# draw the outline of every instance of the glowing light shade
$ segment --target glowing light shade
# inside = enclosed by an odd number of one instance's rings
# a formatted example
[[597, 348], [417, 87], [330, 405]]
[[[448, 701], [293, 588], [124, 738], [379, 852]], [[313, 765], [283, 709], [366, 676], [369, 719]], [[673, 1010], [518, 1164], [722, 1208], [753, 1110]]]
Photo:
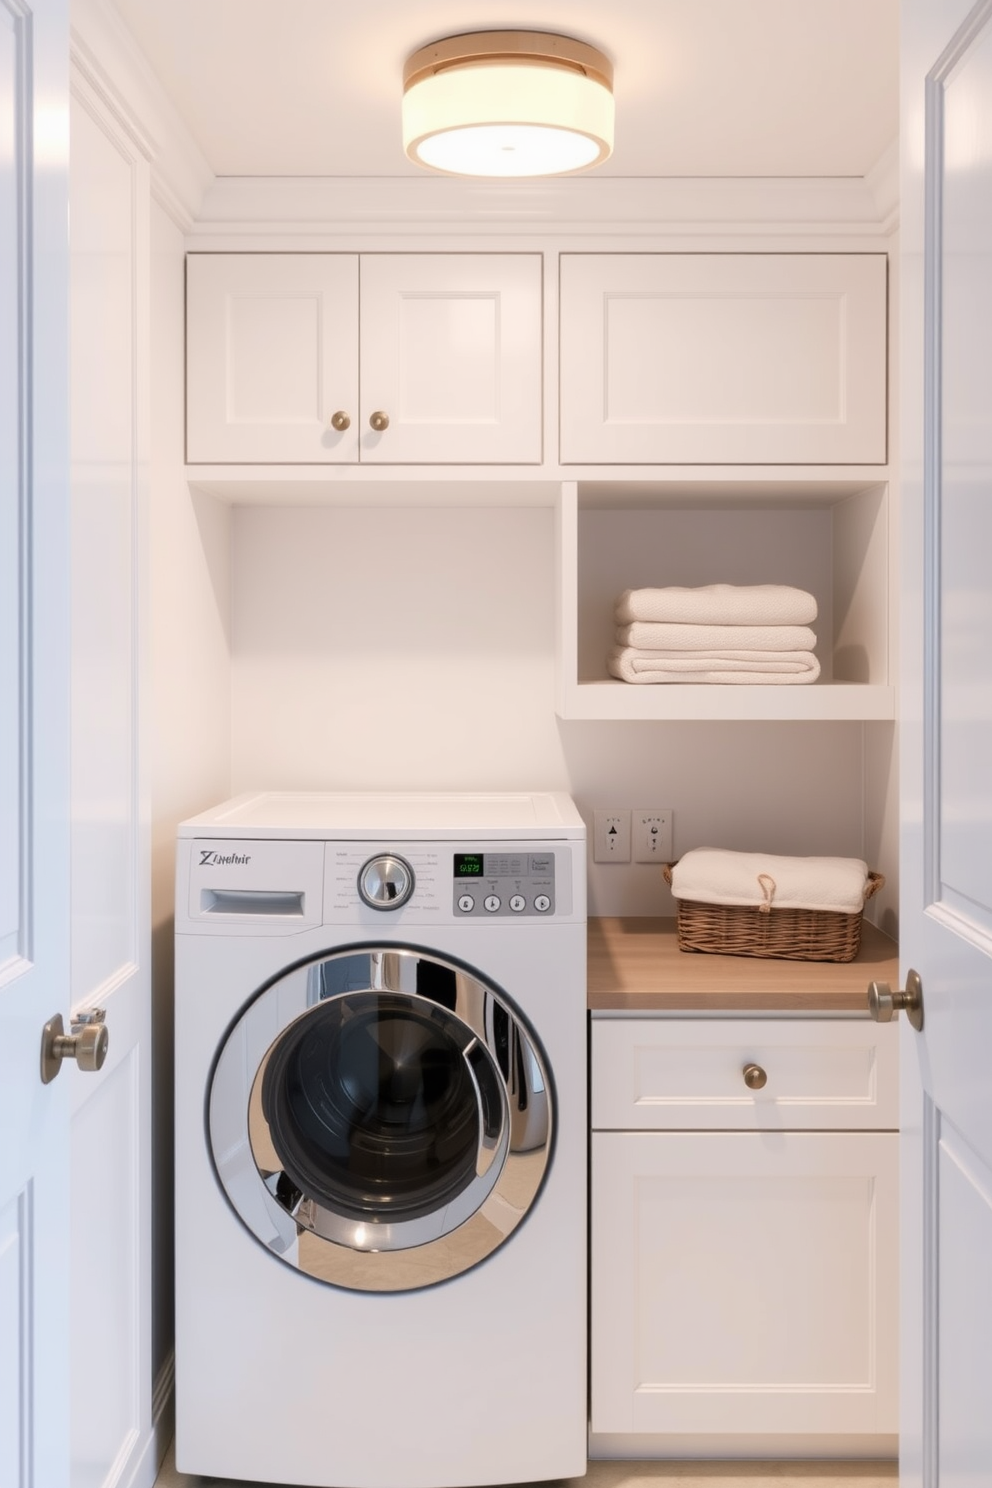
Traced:
[[521, 31], [489, 31], [443, 38], [415, 52], [404, 67], [403, 144], [409, 159], [434, 170], [460, 175], [507, 177], [558, 175], [590, 168], [607, 159], [613, 148], [614, 113], [612, 64], [602, 53], [588, 44], [549, 33]]

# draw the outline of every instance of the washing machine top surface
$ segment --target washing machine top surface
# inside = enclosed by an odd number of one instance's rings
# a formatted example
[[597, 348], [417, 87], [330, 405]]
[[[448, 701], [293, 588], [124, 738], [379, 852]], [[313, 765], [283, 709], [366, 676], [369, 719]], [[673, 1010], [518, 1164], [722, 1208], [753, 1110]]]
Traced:
[[395, 840], [472, 839], [484, 837], [490, 840], [574, 838], [584, 836], [584, 823], [569, 795], [562, 793], [467, 793], [262, 792], [241, 794], [179, 824], [180, 837], [365, 839], [384, 834]]

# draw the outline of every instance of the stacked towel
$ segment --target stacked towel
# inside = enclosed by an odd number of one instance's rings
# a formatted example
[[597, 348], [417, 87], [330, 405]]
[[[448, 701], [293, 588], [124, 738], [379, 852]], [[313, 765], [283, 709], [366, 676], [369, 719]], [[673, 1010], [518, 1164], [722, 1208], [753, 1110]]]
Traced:
[[618, 599], [615, 610], [617, 644], [606, 659], [610, 674], [624, 681], [638, 683], [670, 682], [791, 684], [814, 682], [820, 673], [819, 662], [813, 654], [816, 638], [809, 625], [817, 613], [815, 597], [801, 590], [779, 585], [738, 586], [721, 584], [701, 587], [627, 590]]

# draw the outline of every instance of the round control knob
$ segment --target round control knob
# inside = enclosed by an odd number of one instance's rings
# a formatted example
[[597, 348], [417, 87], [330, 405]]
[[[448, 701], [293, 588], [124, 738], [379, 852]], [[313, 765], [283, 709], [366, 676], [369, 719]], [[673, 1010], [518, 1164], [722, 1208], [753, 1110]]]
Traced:
[[551, 901], [547, 895], [540, 894], [535, 897], [534, 904], [535, 910], [539, 913], [545, 913], [550, 909]]
[[457, 905], [458, 909], [464, 913], [471, 913], [475, 906], [475, 900], [470, 894], [463, 894], [458, 898]]
[[526, 901], [523, 895], [515, 894], [509, 899], [509, 907], [512, 912], [519, 913], [525, 909], [526, 905]]
[[496, 895], [490, 894], [485, 897], [484, 902], [484, 909], [490, 913], [497, 913], [501, 906], [501, 899]]
[[358, 878], [358, 891], [363, 902], [373, 909], [386, 911], [397, 909], [408, 901], [413, 892], [415, 880], [413, 869], [404, 859], [392, 854], [380, 854], [368, 860], [361, 869]]

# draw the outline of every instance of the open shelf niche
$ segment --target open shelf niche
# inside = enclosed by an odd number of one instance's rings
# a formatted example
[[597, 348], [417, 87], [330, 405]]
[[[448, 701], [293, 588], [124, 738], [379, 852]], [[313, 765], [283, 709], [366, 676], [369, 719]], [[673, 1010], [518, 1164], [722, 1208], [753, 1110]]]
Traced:
[[[885, 720], [895, 718], [895, 691], [890, 656], [891, 610], [888, 481], [874, 468], [843, 473], [827, 468], [775, 473], [758, 481], [751, 471], [683, 473], [662, 480], [564, 482], [557, 509], [558, 599], [558, 714], [565, 719], [632, 720]], [[624, 588], [704, 585], [712, 583], [792, 585], [814, 593], [818, 607], [816, 652], [822, 667], [817, 683], [800, 685], [629, 684], [608, 677], [605, 658], [614, 640], [614, 603]]]

